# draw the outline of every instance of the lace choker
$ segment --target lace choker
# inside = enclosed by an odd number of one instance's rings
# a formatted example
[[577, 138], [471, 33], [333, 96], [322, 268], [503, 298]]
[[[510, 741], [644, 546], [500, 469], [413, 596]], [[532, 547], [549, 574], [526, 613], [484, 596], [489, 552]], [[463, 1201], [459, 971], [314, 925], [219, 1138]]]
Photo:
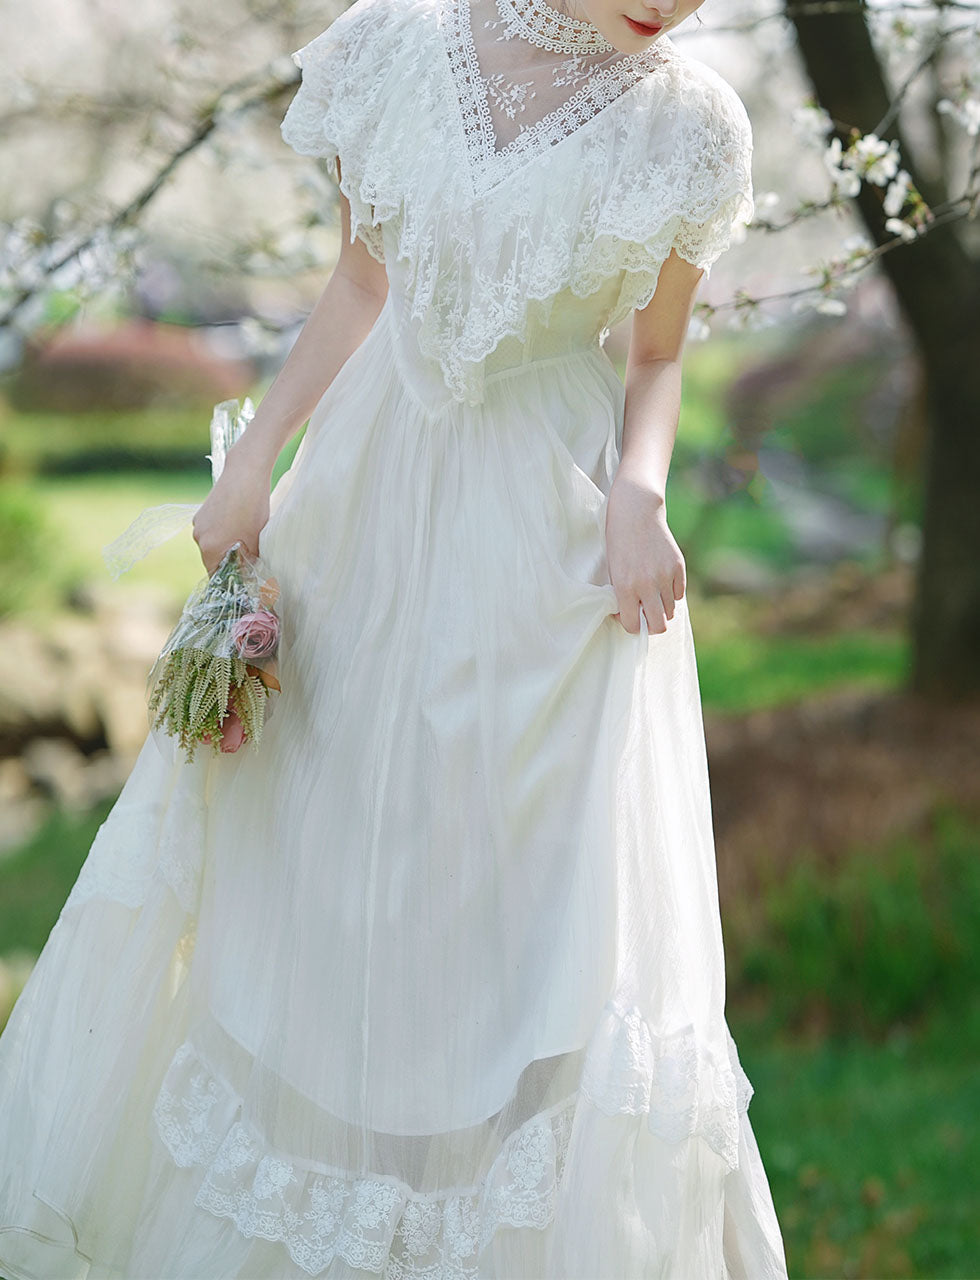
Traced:
[[506, 24], [504, 39], [518, 35], [538, 46], [554, 52], [570, 53], [611, 53], [615, 49], [589, 20], [573, 18], [542, 0], [496, 0], [497, 8]]

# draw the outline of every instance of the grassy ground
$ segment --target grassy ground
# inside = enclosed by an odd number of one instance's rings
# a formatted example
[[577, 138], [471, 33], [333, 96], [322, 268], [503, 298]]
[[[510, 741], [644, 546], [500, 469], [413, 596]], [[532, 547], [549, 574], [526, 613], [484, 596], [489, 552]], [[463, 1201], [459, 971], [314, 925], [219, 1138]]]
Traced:
[[729, 1022], [743, 1066], [756, 1091], [748, 1110], [769, 1178], [786, 1245], [791, 1280], [826, 1280], [831, 1277], [867, 1280], [975, 1280], [980, 1274], [980, 1247], [975, 1226], [980, 1219], [980, 1186], [975, 1175], [980, 1156], [977, 1117], [980, 1112], [980, 1076], [976, 1070], [980, 1043], [980, 1000], [963, 1005], [937, 1008], [913, 1025], [897, 1028], [883, 1042], [852, 1035], [812, 1040], [757, 1034], [752, 1019], [730, 1014]]

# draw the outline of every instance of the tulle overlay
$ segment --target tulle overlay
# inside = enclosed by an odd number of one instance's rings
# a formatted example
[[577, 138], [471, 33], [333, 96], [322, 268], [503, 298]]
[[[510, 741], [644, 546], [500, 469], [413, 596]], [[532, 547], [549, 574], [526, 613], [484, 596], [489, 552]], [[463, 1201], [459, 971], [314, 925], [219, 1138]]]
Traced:
[[17, 1277], [154, 1278], [297, 1276], [473, 1277], [782, 1276], [778, 1227], [746, 1111], [751, 1093], [723, 1015], [723, 968], [697, 679], [686, 608], [663, 635], [623, 631], [603, 559], [604, 502], [618, 457], [623, 385], [598, 348], [495, 375], [485, 405], [433, 420], [407, 394], [392, 355], [389, 306], [323, 397], [292, 468], [279, 483], [259, 549], [283, 585], [282, 697], [259, 752], [185, 762], [152, 735], [92, 850], [2, 1038], [0, 1058], [0, 1274]]

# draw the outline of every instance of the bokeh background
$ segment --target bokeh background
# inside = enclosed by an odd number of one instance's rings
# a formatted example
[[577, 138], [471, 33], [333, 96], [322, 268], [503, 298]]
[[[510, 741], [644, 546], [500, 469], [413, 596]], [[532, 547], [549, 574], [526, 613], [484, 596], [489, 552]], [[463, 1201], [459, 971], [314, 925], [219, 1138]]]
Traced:
[[[980, 54], [975, 3], [709, 1], [673, 38], [736, 85], [754, 122], [756, 219], [704, 283], [688, 341], [682, 417], [668, 495], [668, 518], [687, 556], [712, 782], [731, 1027], [755, 1093], [750, 1113], [774, 1191], [793, 1277], [980, 1277], [980, 702]], [[201, 501], [209, 489], [208, 426], [215, 402], [263, 394], [328, 276], [339, 246], [335, 187], [324, 167], [289, 152], [277, 130], [299, 75], [289, 56], [339, 12], [336, 0], [214, 0], [208, 7], [175, 0], [3, 0], [0, 60], [0, 1022], [6, 1018], [146, 734], [144, 677], [202, 568], [188, 529], [113, 582], [100, 551], [148, 504]], [[629, 328], [606, 340], [622, 373]]]

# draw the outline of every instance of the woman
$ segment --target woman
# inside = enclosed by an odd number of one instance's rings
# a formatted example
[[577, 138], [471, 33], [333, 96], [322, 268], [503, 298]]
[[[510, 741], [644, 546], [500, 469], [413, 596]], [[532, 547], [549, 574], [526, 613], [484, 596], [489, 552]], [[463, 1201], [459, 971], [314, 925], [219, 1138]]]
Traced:
[[[785, 1278], [783, 1245], [747, 1111], [751, 1091], [724, 1019], [724, 966], [702, 726], [682, 556], [667, 524], [664, 491], [678, 413], [682, 348], [698, 284], [752, 210], [750, 124], [728, 82], [669, 43], [698, 0], [579, 0], [568, 14], [540, 0], [359, 0], [299, 54], [304, 80], [281, 126], [288, 144], [337, 168], [344, 240], [338, 264], [293, 350], [195, 519], [194, 534], [209, 572], [236, 539], [263, 556], [281, 584], [280, 701], [259, 745], [185, 764], [148, 742], [94, 846], [0, 1042], [0, 1267], [5, 1276], [162, 1277], [616, 1278]], [[601, 345], [610, 326], [633, 315], [625, 387]], [[269, 475], [280, 448], [309, 417], [307, 435], [269, 503]]]

